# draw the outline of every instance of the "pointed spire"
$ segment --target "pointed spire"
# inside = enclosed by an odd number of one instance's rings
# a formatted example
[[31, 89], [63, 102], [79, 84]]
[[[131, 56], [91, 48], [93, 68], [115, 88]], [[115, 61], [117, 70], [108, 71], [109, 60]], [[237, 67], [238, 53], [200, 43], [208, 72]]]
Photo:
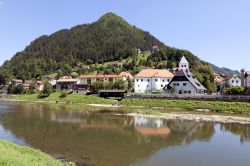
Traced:
[[189, 63], [185, 57], [183, 56], [181, 59], [181, 60], [179, 64], [179, 70], [182, 70], [180, 69], [184, 70], [184, 71], [189, 69]]
[[185, 57], [184, 55], [181, 59], [180, 63], [183, 64], [188, 64], [188, 62], [186, 58]]

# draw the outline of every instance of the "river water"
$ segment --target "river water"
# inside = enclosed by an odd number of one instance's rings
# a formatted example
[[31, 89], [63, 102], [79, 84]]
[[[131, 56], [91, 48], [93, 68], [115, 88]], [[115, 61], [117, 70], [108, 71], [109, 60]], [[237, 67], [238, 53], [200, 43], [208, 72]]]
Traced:
[[118, 114], [110, 113], [107, 108], [99, 112], [92, 112], [90, 108], [80, 107], [82, 108], [60, 105], [36, 104], [22, 103], [0, 102], [0, 139], [5, 139], [20, 145], [33, 147], [51, 155], [56, 158], [63, 161], [72, 161], [80, 165], [113, 166], [245, 166], [250, 164], [250, 126], [237, 125], [231, 124], [219, 124], [190, 121], [173, 120], [169, 120], [158, 118], [148, 118], [137, 116], [129, 116]]

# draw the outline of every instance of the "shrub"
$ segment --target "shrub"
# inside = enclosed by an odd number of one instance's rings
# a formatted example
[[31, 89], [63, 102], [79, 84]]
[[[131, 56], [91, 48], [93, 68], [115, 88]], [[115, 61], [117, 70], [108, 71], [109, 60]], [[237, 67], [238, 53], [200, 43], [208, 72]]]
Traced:
[[60, 97], [63, 98], [67, 97], [68, 93], [66, 90], [62, 90], [61, 93]]
[[44, 89], [38, 94], [38, 98], [42, 98], [50, 96], [50, 95], [53, 91], [53, 87], [47, 80], [44, 84]]
[[22, 94], [24, 91], [24, 89], [22, 85], [18, 85], [14, 87], [13, 92], [15, 94]]

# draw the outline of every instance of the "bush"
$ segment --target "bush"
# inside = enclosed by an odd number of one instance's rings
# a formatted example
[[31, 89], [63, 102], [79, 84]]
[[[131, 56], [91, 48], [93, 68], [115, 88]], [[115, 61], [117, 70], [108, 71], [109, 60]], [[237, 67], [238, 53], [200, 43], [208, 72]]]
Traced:
[[18, 85], [14, 87], [13, 92], [15, 94], [22, 94], [24, 91], [24, 89], [22, 85]]
[[239, 95], [245, 94], [246, 92], [245, 88], [240, 86], [236, 86], [234, 87], [228, 88], [227, 90], [228, 94]]
[[63, 98], [67, 97], [68, 93], [66, 90], [62, 90], [61, 93], [60, 97]]
[[13, 84], [11, 84], [8, 86], [7, 93], [10, 94], [14, 94], [14, 88]]
[[50, 95], [53, 91], [53, 87], [47, 80], [44, 84], [44, 89], [38, 94], [38, 98], [42, 98], [50, 96]]

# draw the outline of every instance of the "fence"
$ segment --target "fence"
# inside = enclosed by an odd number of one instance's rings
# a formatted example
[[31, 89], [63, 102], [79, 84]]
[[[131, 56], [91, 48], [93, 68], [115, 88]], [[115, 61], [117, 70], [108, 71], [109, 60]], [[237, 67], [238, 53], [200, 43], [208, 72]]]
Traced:
[[250, 102], [250, 94], [249, 96], [245, 95], [182, 95], [178, 94], [174, 95], [170, 94], [127, 94], [126, 98], [143, 98], [160, 99], [177, 99], [194, 100], [200, 100], [217, 101], [227, 101], [231, 102], [235, 101], [238, 102]]

